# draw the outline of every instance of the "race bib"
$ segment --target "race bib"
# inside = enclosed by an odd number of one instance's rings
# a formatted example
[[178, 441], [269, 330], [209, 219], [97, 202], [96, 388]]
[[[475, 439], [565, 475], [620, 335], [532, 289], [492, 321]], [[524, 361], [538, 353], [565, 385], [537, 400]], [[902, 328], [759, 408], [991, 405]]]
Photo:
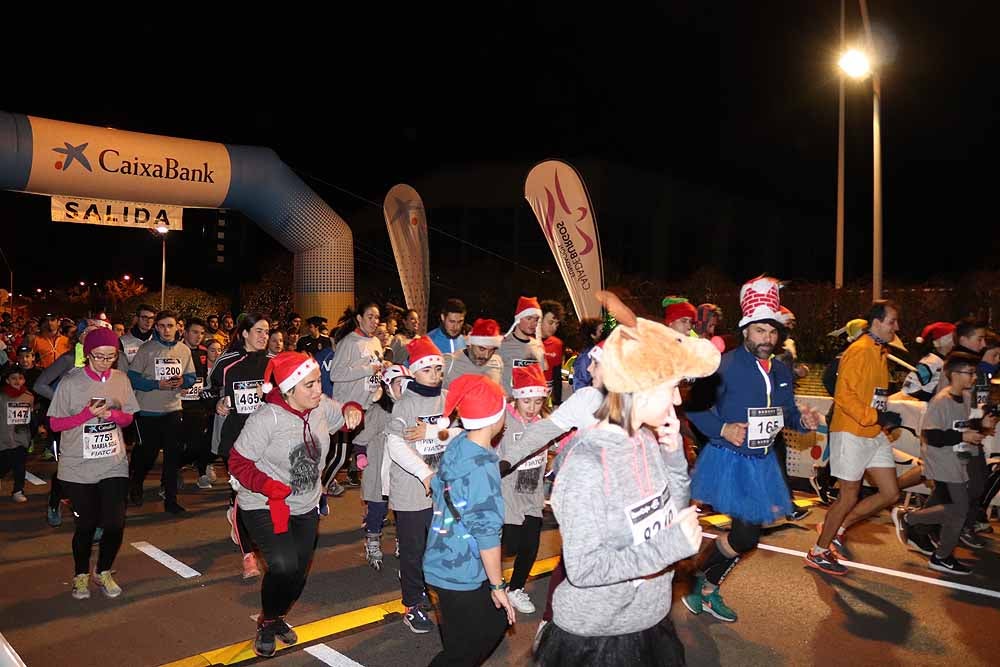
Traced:
[[512, 359], [512, 367], [525, 367], [535, 365], [539, 363], [537, 359]]
[[127, 360], [131, 363], [136, 355], [138, 351], [139, 347], [137, 346], [125, 346], [124, 350]]
[[[414, 446], [427, 465], [436, 470], [447, 444], [436, 437], [432, 439], [424, 439], [413, 442]], [[418, 416], [417, 419], [418, 424], [435, 424], [443, 416], [439, 414], [438, 415]]]
[[242, 381], [234, 382], [234, 406], [237, 414], [251, 414], [257, 410], [262, 404], [262, 398], [260, 388], [264, 380], [255, 380], [253, 381]]
[[748, 448], [753, 449], [766, 448], [771, 446], [775, 438], [784, 426], [783, 415], [783, 409], [778, 407], [770, 408], [748, 408], [747, 413], [747, 432]]
[[193, 386], [181, 392], [181, 400], [190, 401], [195, 401], [200, 399], [200, 394], [204, 387], [204, 378], [197, 378]]
[[525, 470], [533, 469], [543, 467], [547, 464], [547, 448], [535, 456], [523, 462], [518, 468]]
[[22, 402], [17, 403], [12, 402], [7, 404], [7, 413], [6, 417], [8, 426], [21, 425], [28, 425], [30, 420], [31, 404]]
[[668, 491], [665, 489], [659, 493], [646, 498], [626, 508], [625, 510], [633, 536], [633, 544], [638, 545], [650, 539], [672, 522], [675, 514], [673, 505], [669, 500]]
[[515, 486], [515, 492], [522, 493], [532, 494], [537, 490], [542, 479], [547, 461], [547, 450], [543, 450], [542, 452], [519, 465], [516, 471]]
[[171, 358], [156, 358], [154, 361], [154, 379], [158, 381], [171, 380], [182, 377], [182, 366], [180, 360]]
[[85, 424], [83, 432], [83, 459], [100, 459], [118, 456], [123, 450], [117, 425], [113, 422], [103, 422], [94, 424]]
[[871, 406], [880, 412], [886, 412], [888, 405], [888, 396], [889, 394], [888, 389], [876, 388], [873, 393], [871, 404]]

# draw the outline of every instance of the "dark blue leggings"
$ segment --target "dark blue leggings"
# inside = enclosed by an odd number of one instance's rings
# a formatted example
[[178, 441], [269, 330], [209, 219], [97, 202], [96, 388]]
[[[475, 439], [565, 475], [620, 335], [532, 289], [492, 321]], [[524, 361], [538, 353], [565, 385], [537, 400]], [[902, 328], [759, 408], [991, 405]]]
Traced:
[[[367, 501], [367, 510], [364, 523], [366, 533], [372, 535], [377, 534], [381, 534], [383, 525], [388, 511], [388, 502]], [[377, 474], [376, 470], [373, 474]]]

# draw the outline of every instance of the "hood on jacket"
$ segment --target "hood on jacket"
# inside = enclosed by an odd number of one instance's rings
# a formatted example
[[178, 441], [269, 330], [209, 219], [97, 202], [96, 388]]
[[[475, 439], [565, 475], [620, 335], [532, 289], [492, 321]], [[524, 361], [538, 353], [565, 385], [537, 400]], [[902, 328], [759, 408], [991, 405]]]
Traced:
[[487, 449], [468, 439], [466, 433], [461, 433], [449, 442], [438, 465], [437, 477], [446, 484], [466, 476], [485, 465], [497, 465], [499, 458], [493, 449]]

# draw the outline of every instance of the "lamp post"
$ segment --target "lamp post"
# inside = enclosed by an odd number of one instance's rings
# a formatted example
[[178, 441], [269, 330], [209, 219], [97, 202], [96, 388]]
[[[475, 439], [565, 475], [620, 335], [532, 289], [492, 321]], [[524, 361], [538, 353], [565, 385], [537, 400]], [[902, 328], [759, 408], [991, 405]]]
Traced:
[[162, 311], [165, 307], [165, 291], [166, 269], [166, 239], [169, 228], [163, 225], [157, 227], [155, 231], [160, 235], [162, 244], [161, 286], [160, 310]]

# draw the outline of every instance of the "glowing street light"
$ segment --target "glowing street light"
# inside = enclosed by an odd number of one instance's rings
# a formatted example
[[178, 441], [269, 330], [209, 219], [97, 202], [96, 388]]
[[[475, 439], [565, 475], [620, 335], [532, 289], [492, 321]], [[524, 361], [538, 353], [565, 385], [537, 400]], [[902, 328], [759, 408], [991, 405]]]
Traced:
[[123, 276], [123, 280], [128, 281], [132, 278], [131, 277], [128, 273]]
[[852, 49], [845, 52], [841, 57], [838, 63], [840, 68], [850, 77], [856, 79], [861, 79], [867, 77], [871, 72], [870, 62], [867, 56], [860, 50]]

